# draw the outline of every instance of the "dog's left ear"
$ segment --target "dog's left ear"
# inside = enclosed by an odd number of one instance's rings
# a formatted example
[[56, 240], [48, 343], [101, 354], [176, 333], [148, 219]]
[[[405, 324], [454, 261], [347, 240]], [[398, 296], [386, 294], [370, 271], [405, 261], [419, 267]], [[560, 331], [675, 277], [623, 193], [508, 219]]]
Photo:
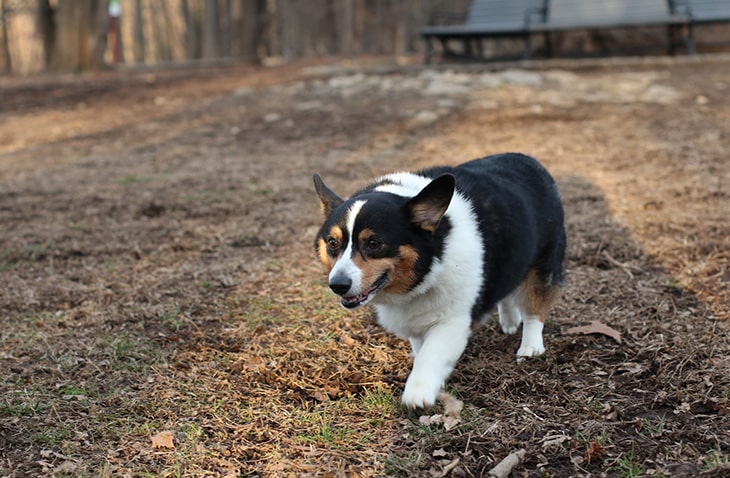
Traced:
[[443, 174], [433, 180], [414, 197], [408, 201], [407, 207], [410, 212], [412, 222], [422, 229], [430, 232], [434, 232], [447, 209], [453, 196], [455, 188], [455, 179], [453, 175], [449, 174]]
[[322, 213], [326, 217], [338, 206], [343, 202], [343, 199], [341, 198], [327, 187], [319, 175], [316, 172], [313, 177], [315, 188], [320, 200]]

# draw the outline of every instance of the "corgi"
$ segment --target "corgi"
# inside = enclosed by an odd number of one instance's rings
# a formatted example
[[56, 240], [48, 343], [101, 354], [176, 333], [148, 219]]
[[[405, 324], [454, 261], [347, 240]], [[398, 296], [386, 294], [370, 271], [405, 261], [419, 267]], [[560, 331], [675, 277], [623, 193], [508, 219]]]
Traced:
[[474, 326], [487, 320], [496, 306], [502, 331], [513, 335], [522, 324], [521, 344], [516, 354], [518, 361], [544, 353], [543, 326], [550, 309], [557, 300], [564, 277], [566, 235], [561, 197], [554, 179], [536, 159], [519, 153], [506, 153], [484, 157], [453, 167], [436, 167], [413, 173], [399, 172], [383, 176], [347, 199], [343, 199], [326, 186], [318, 173], [312, 178], [325, 220], [314, 242], [315, 253], [328, 273], [328, 287], [340, 298], [343, 308], [354, 309], [369, 304], [374, 305], [379, 325], [409, 341], [412, 348], [413, 365], [400, 400], [408, 409], [432, 407], [464, 350]]

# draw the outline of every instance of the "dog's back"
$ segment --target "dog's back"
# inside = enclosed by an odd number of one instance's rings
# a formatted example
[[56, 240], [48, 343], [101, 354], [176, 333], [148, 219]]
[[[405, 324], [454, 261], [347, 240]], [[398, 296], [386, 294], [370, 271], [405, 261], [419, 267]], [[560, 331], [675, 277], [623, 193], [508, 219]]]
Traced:
[[493, 309], [498, 302], [510, 293], [534, 270], [541, 282], [547, 286], [562, 284], [564, 273], [563, 267], [566, 242], [563, 207], [558, 189], [552, 177], [540, 163], [531, 157], [516, 152], [483, 157], [454, 167], [439, 167], [419, 172], [426, 177], [434, 178], [446, 173], [453, 174], [456, 179], [456, 189], [470, 201], [479, 225], [484, 251], [483, 264], [485, 280], [479, 298], [472, 311], [473, 319], [477, 320]]

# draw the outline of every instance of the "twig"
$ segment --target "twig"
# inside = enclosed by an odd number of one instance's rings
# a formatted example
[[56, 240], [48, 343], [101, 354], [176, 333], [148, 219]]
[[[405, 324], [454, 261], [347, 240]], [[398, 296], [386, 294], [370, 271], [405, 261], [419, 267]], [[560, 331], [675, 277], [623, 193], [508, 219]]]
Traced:
[[460, 458], [455, 458], [455, 459], [445, 466], [441, 474], [442, 478], [447, 476], [459, 463], [460, 462]]
[[525, 449], [521, 449], [512, 453], [511, 453], [487, 473], [489, 476], [499, 478], [507, 478], [514, 468], [522, 463], [525, 457], [526, 453]]
[[602, 252], [606, 259], [612, 264], [620, 268], [633, 280], [634, 276], [630, 269], [633, 269], [637, 272], [641, 270], [637, 268], [628, 264], [623, 263], [615, 259], [604, 249]]

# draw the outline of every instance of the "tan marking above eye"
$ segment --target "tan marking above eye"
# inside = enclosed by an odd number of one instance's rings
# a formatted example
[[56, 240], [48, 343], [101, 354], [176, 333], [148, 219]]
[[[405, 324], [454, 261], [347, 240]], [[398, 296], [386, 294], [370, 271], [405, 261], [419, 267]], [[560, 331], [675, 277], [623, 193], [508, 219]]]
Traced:
[[317, 248], [318, 256], [323, 265], [327, 270], [331, 270], [332, 264], [329, 255], [327, 251], [327, 244], [323, 238], [319, 238]]
[[340, 226], [335, 225], [331, 228], [329, 232], [329, 236], [335, 239], [341, 244], [342, 244], [344, 234]]

